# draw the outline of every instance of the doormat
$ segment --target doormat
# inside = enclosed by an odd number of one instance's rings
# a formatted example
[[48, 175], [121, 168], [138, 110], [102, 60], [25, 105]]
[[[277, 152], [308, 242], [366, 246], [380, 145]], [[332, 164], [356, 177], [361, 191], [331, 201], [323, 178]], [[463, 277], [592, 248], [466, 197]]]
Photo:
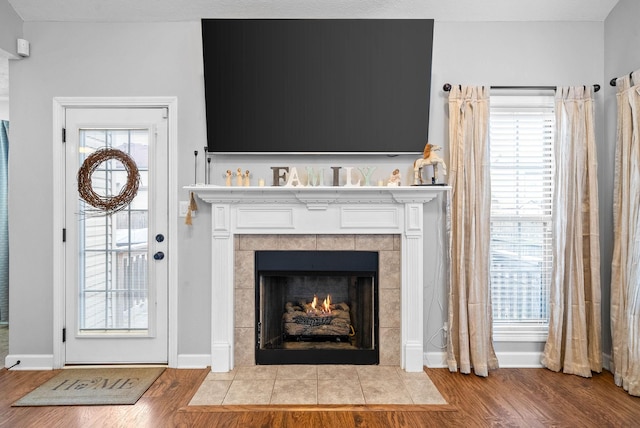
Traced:
[[11, 406], [37, 406], [90, 405], [122, 405], [135, 404], [144, 393], [163, 372], [165, 367], [132, 367], [130, 368], [94, 368], [64, 369], [57, 375], [17, 401]]

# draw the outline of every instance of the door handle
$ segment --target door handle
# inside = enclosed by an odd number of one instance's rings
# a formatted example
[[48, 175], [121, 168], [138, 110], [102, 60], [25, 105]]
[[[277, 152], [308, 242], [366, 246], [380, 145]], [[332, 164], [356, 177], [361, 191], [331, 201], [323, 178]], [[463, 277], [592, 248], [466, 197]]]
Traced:
[[164, 235], [162, 234], [158, 234], [155, 236], [155, 240], [159, 243], [163, 242], [164, 240]]
[[157, 251], [153, 256], [154, 259], [156, 260], [160, 260], [164, 259], [165, 254], [161, 251]]

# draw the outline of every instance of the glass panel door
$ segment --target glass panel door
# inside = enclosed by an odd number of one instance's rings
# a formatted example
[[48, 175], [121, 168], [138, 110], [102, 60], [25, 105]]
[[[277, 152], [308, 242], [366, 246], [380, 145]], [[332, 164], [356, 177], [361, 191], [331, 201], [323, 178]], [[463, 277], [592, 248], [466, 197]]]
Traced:
[[[65, 257], [66, 267], [65, 362], [77, 364], [114, 363], [166, 363], [168, 359], [168, 290], [165, 234], [168, 226], [167, 195], [167, 120], [165, 110], [160, 108], [71, 108], [66, 111], [66, 231]], [[90, 171], [90, 187], [94, 204], [87, 203], [80, 195], [79, 170], [89, 155], [105, 148], [127, 153], [134, 163], [140, 178], [137, 192], [129, 204], [114, 212], [102, 210], [100, 201], [108, 202], [118, 197], [130, 178], [131, 167], [125, 159], [106, 158]]]

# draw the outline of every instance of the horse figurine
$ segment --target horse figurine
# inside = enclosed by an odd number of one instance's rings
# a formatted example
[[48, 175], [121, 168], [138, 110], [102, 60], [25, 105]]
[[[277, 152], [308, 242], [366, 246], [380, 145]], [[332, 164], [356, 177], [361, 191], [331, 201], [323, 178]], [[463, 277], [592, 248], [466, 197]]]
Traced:
[[441, 146], [426, 143], [423, 153], [423, 158], [420, 158], [414, 161], [414, 185], [419, 185], [424, 184], [422, 174], [424, 166], [433, 165], [433, 175], [432, 184], [438, 183], [438, 165], [441, 165], [443, 170], [443, 175], [447, 174], [446, 164], [442, 158], [435, 152], [441, 150]]

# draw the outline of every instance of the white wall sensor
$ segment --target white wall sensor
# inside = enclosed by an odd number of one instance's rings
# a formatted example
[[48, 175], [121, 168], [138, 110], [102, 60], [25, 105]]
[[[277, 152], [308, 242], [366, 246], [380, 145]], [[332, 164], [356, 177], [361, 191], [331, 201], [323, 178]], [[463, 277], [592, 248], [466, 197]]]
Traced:
[[17, 52], [19, 56], [25, 57], [29, 57], [30, 53], [30, 45], [28, 41], [24, 39], [17, 39]]

